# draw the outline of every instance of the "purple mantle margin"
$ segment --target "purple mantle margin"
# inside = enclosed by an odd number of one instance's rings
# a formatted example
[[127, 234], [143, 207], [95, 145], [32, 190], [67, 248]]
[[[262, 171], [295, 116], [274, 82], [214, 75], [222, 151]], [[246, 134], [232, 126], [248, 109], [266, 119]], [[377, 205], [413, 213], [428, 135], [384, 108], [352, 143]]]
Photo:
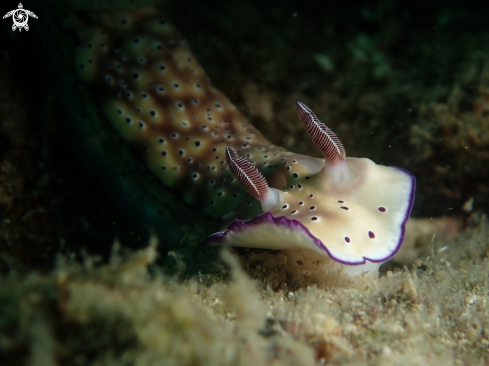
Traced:
[[384, 262], [393, 257], [399, 249], [403, 241], [405, 234], [405, 225], [410, 215], [414, 203], [415, 189], [415, 185], [416, 179], [412, 174], [402, 168], [396, 167], [392, 167], [409, 175], [411, 179], [411, 186], [409, 198], [409, 203], [403, 220], [401, 224], [401, 233], [397, 244], [394, 250], [386, 258], [375, 260], [364, 257], [362, 262], [348, 262], [334, 257], [320, 239], [314, 236], [300, 221], [293, 219], [289, 219], [284, 216], [275, 216], [269, 212], [262, 213], [249, 220], [235, 220], [228, 225], [226, 232], [219, 232], [212, 235], [205, 239], [202, 243], [204, 245], [226, 245], [227, 238], [230, 234], [243, 232], [258, 225], [267, 224], [274, 224], [289, 229], [302, 231], [302, 233], [309, 237], [314, 244], [321, 250], [327, 253], [328, 256], [337, 262], [348, 265], [358, 265], [365, 264], [367, 260], [371, 262], [378, 263]]

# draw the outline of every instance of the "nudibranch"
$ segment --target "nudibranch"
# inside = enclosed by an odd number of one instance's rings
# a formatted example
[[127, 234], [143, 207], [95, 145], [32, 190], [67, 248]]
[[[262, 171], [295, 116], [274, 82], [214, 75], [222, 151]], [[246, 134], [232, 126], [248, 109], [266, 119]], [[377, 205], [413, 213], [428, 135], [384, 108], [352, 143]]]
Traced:
[[[252, 126], [228, 99], [213, 87], [185, 41], [158, 11], [152, 8], [119, 12], [65, 13], [63, 21], [64, 27], [76, 35], [77, 44], [73, 50], [74, 66], [78, 82], [88, 90], [96, 109], [92, 114], [128, 147], [132, 156], [158, 184], [151, 195], [173, 196], [188, 211], [197, 212], [223, 225], [225, 229], [208, 237], [203, 243], [223, 245], [278, 249], [298, 248], [311, 250], [343, 264], [354, 265], [383, 262], [395, 255], [402, 242], [406, 223], [414, 201], [415, 178], [404, 169], [379, 165], [366, 158], [347, 158], [342, 144], [336, 135], [322, 123], [304, 103], [296, 101], [298, 114], [324, 159], [293, 153], [274, 145]], [[178, 216], [176, 209], [167, 205], [164, 214], [176, 229], [178, 221], [191, 228], [189, 215]]]

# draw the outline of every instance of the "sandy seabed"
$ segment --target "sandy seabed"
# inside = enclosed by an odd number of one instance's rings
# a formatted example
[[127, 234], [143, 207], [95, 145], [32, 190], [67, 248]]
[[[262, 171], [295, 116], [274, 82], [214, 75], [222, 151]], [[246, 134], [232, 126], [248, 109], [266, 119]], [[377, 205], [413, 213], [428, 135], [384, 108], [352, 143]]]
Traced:
[[116, 247], [108, 264], [98, 265], [89, 257], [82, 265], [60, 256], [55, 270], [48, 274], [12, 272], [0, 278], [0, 348], [5, 356], [3, 365], [230, 365], [447, 365], [483, 365], [489, 362], [489, 328], [487, 278], [489, 271], [489, 261], [485, 259], [489, 246], [488, 227], [485, 218], [479, 226], [467, 231], [452, 241], [434, 241], [428, 250], [431, 254], [411, 268], [391, 271], [377, 279], [364, 276], [349, 279], [338, 273], [315, 273], [307, 274], [288, 272], [281, 253], [263, 253], [238, 256], [224, 249], [214, 275], [196, 275], [184, 280], [179, 279], [186, 270], [185, 255], [175, 252], [169, 257], [179, 269], [174, 276], [161, 274], [152, 264], [157, 256], [155, 239], [147, 248], [128, 255], [120, 255]]

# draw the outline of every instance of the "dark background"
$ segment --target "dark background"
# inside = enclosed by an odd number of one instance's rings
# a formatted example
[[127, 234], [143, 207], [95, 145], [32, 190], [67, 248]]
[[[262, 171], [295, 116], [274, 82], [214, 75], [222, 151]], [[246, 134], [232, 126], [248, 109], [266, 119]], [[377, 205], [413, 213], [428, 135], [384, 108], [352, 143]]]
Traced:
[[[224, 91], [263, 133], [274, 142], [296, 152], [318, 156], [296, 114], [293, 102], [298, 97], [311, 107], [322, 121], [335, 131], [346, 147], [348, 156], [368, 157], [378, 163], [403, 167], [417, 176], [417, 193], [413, 217], [456, 216], [469, 225], [472, 218], [488, 211], [489, 115], [489, 25], [487, 21], [487, 6], [480, 2], [460, 4], [456, 1], [401, 1], [339, 2], [255, 1], [169, 1], [165, 6], [170, 20], [188, 40], [194, 52], [216, 87]], [[0, 23], [0, 242], [0, 268], [6, 270], [15, 262], [28, 267], [50, 268], [57, 253], [75, 252], [79, 257], [83, 250], [106, 257], [116, 236], [132, 249], [145, 244], [119, 217], [107, 199], [99, 181], [77, 161], [59, 126], [70, 121], [56, 117], [56, 107], [60, 101], [53, 97], [52, 76], [45, 71], [49, 56], [36, 29], [44, 19], [29, 19], [30, 31], [11, 32], [12, 19], [3, 19]], [[0, 13], [17, 8], [17, 2], [2, 2]], [[461, 207], [473, 197], [474, 209], [466, 213]], [[40, 4], [24, 2], [25, 8], [34, 11]]]

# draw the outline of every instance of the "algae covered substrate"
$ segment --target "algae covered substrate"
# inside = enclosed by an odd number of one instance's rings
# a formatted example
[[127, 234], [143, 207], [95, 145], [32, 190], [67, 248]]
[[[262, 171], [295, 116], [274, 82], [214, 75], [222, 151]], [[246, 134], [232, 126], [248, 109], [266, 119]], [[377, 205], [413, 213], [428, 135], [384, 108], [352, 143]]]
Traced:
[[[154, 263], [157, 251], [154, 244], [129, 255], [122, 255], [116, 247], [107, 264], [99, 265], [90, 257], [79, 263], [67, 258], [59, 258], [55, 269], [46, 274], [12, 271], [0, 279], [1, 345], [5, 364], [52, 365], [64, 364], [117, 365], [125, 364], [150, 365], [250, 365], [310, 365], [323, 364], [346, 365], [432, 365], [485, 364], [487, 360], [488, 335], [487, 272], [488, 227], [485, 219], [480, 226], [461, 234], [457, 240], [434, 244], [432, 252], [410, 269], [390, 271], [379, 279], [360, 276], [350, 280], [333, 273], [321, 273], [310, 276], [288, 272], [281, 254], [259, 253], [242, 258], [242, 265], [228, 250], [222, 253], [223, 265], [211, 274], [198, 274], [186, 279], [163, 274]], [[176, 256], [177, 274], [185, 270], [184, 260]]]
[[[430, 227], [410, 241], [410, 256], [382, 265], [380, 278], [361, 276], [351, 279], [334, 272], [293, 271], [281, 252], [208, 248], [191, 245], [193, 238], [182, 237], [181, 245], [168, 254], [160, 250], [165, 240], [136, 234], [114, 209], [97, 177], [78, 161], [61, 129], [64, 120], [56, 113], [60, 103], [52, 89], [52, 76], [43, 71], [46, 60], [35, 26], [43, 18], [29, 20], [30, 31], [12, 32], [10, 19], [2, 20], [0, 66], [0, 365], [285, 365], [484, 365], [489, 363], [488, 262], [489, 235], [486, 214], [488, 210], [489, 110], [489, 32], [484, 5], [461, 6], [457, 1], [409, 2], [378, 1], [341, 4], [283, 1], [168, 1], [164, 5], [174, 24], [183, 33], [216, 87], [224, 91], [250, 120], [273, 142], [295, 151], [318, 157], [294, 111], [293, 100], [301, 98], [341, 137], [350, 156], [366, 156], [379, 163], [404, 167], [417, 176], [417, 194], [413, 217], [451, 225], [451, 235], [441, 235]], [[4, 13], [18, 6], [10, 3]], [[24, 6], [35, 11], [32, 2]]]

